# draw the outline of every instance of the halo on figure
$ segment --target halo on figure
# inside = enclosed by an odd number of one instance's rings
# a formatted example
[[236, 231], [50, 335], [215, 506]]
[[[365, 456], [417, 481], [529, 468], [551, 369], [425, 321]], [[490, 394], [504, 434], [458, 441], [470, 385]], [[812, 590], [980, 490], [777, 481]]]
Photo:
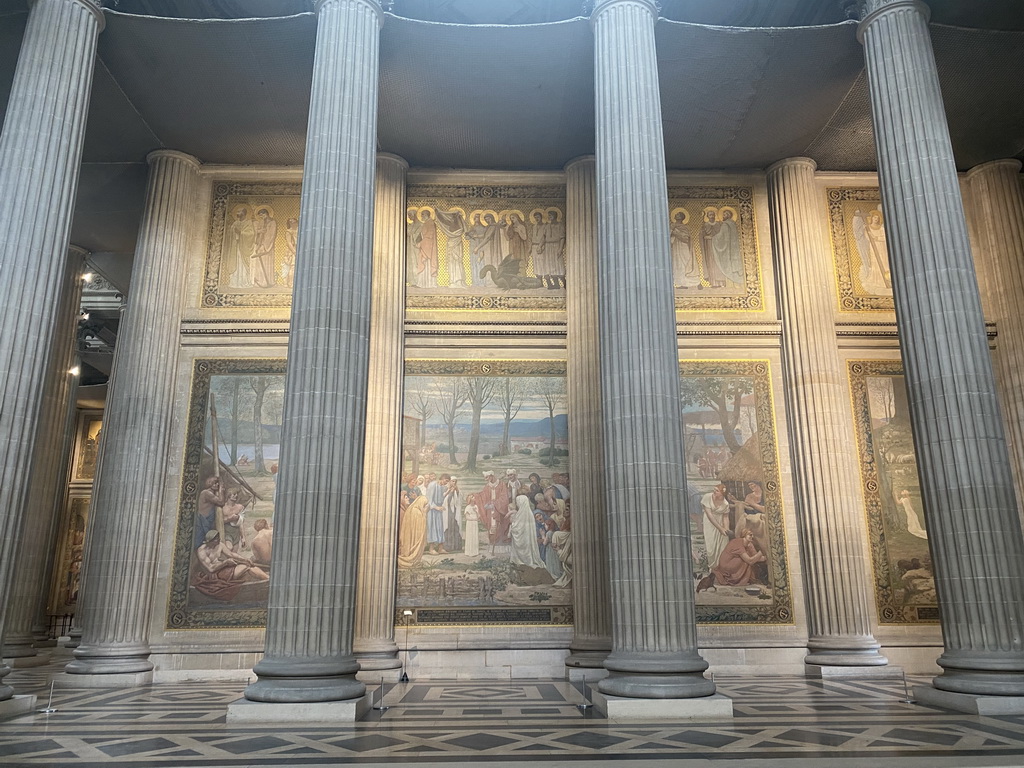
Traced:
[[709, 213], [713, 213], [717, 216], [719, 209], [714, 206], [706, 206], [702, 211], [702, 216], [705, 221], [707, 221]]
[[723, 206], [719, 209], [719, 216], [724, 219], [724, 213], [727, 211], [732, 212], [733, 220], [738, 223], [739, 221], [739, 213], [737, 209], [732, 206], [727, 205]]
[[247, 218], [251, 206], [247, 204], [238, 204], [233, 207], [231, 213], [231, 218], [236, 220], [238, 211], [244, 211]]
[[269, 218], [273, 219], [275, 216], [274, 208], [269, 204], [258, 204], [253, 206], [254, 215], [258, 216], [260, 212], [265, 211], [267, 212]]
[[536, 214], [540, 214], [542, 222], [546, 219], [545, 215], [546, 211], [540, 208], [536, 208], [531, 210], [529, 214], [529, 218], [530, 222], [532, 222]]
[[459, 213], [464, 219], [469, 220], [469, 218], [465, 209], [461, 207], [457, 206], [449, 207], [448, 213]]
[[683, 216], [682, 223], [685, 224], [689, 223], [690, 215], [686, 208], [678, 207], [671, 210], [670, 215], [670, 221], [674, 223], [678, 214], [682, 214]]
[[562, 221], [563, 213], [561, 209], [557, 207], [552, 206], [545, 209], [545, 213], [554, 213], [558, 222]]
[[865, 216], [865, 220], [870, 220], [873, 216], [877, 215], [879, 225], [884, 226], [885, 219], [882, 210], [879, 208], [874, 208], [869, 210]]
[[500, 220], [508, 224], [512, 216], [518, 216], [521, 222], [525, 223], [527, 219], [526, 215], [521, 210], [515, 209], [507, 209], [500, 212]]
[[408, 223], [412, 223], [419, 220], [419, 211], [420, 209], [414, 206], [407, 207], [407, 214], [406, 218]]
[[427, 205], [417, 208], [417, 214], [422, 221], [422, 216], [424, 212], [427, 212], [430, 216], [431, 219], [436, 219], [436, 209], [432, 206]]
[[493, 217], [495, 222], [500, 221], [500, 216], [496, 210], [490, 209], [485, 209], [478, 212], [484, 217], [490, 215]]

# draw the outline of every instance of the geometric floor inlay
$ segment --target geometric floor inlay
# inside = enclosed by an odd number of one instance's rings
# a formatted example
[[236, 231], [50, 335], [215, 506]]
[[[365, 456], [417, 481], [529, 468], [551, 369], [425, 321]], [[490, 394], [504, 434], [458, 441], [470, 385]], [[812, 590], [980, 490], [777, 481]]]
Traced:
[[[718, 691], [734, 700], [733, 719], [695, 722], [618, 723], [576, 706], [584, 701], [581, 690], [562, 680], [516, 680], [499, 683], [414, 682], [384, 688], [385, 712], [373, 712], [361, 723], [331, 725], [227, 726], [225, 707], [240, 696], [245, 683], [163, 684], [127, 690], [58, 688], [53, 695], [57, 713], [27, 715], [0, 722], [0, 766], [63, 766], [89, 768], [112, 764], [150, 768], [199, 768], [219, 766], [430, 765], [469, 766], [497, 761], [552, 766], [614, 760], [622, 765], [701, 764], [771, 768], [894, 766], [921, 768], [1024, 765], [1024, 717], [974, 717], [906, 703], [901, 679], [812, 680], [800, 678], [752, 679], [717, 676]], [[5, 680], [20, 693], [35, 693], [44, 707], [51, 675], [59, 673], [66, 658], [47, 667], [13, 671]]]

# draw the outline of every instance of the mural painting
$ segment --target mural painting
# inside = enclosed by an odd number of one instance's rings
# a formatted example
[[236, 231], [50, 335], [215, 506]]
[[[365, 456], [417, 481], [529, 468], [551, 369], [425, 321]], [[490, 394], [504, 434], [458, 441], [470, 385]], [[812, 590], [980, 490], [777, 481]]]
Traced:
[[686, 508], [689, 513], [698, 621], [705, 624], [728, 623], [792, 624], [792, 599], [787, 560], [769, 367], [767, 361], [684, 361], [681, 365], [681, 396], [683, 411], [687, 490]]
[[880, 622], [894, 624], [937, 623], [939, 619], [937, 600], [902, 366], [901, 361], [850, 361], [849, 371], [874, 578], [874, 592]]
[[285, 361], [281, 359], [200, 359], [194, 363], [167, 624], [170, 629], [254, 627], [264, 626], [269, 582], [283, 399]]
[[212, 205], [209, 241], [201, 301], [203, 307], [290, 307], [298, 232], [301, 186], [297, 183], [265, 183], [219, 183], [215, 185]]
[[102, 429], [102, 412], [85, 412], [80, 415], [72, 481], [90, 481], [94, 479], [98, 454], [99, 441]]
[[[398, 569], [395, 623], [450, 625], [483, 624], [533, 624], [564, 625], [572, 623], [572, 515], [568, 461], [565, 366], [563, 362], [412, 360], [406, 362], [402, 481], [398, 494]], [[411, 623], [402, 612], [413, 610]]]
[[760, 310], [763, 304], [752, 187], [689, 187], [669, 186], [670, 237], [677, 310], [697, 309]]
[[408, 309], [561, 310], [565, 308], [565, 187], [414, 185], [409, 187], [407, 206], [406, 294]]
[[59, 544], [58, 554], [56, 559], [50, 604], [50, 613], [54, 615], [74, 614], [77, 609], [83, 557], [85, 534], [91, 498], [89, 494], [75, 494], [68, 497], [66, 517], [67, 523], [62, 540]]
[[887, 243], [880, 192], [877, 188], [831, 188], [827, 190], [830, 226], [840, 307], [841, 311], [859, 311], [863, 310], [892, 311], [894, 307]]

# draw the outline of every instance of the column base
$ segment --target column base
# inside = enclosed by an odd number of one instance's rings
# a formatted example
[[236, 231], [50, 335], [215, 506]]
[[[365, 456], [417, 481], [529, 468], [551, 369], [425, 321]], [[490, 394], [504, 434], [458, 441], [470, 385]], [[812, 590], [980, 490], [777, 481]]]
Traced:
[[570, 654], [565, 661], [566, 667], [589, 668], [602, 668], [605, 660], [610, 652], [610, 649], [583, 650], [576, 650], [570, 649]]
[[365, 694], [358, 698], [341, 701], [286, 703], [274, 703], [256, 702], [245, 699], [239, 699], [228, 705], [226, 719], [228, 723], [321, 723], [326, 724], [355, 722], [361, 719], [370, 709], [370, 694]]
[[53, 683], [56, 688], [112, 688], [116, 689], [140, 687], [153, 684], [153, 671], [147, 672], [98, 674], [70, 674], [66, 672], [53, 677]]
[[0, 701], [0, 718], [5, 718], [12, 717], [28, 713], [34, 710], [36, 706], [37, 697], [33, 695], [17, 695], [8, 699]]
[[393, 652], [365, 653], [355, 653], [361, 671], [387, 670], [398, 669], [402, 667], [402, 661], [397, 657], [398, 652], [397, 646]]
[[598, 685], [599, 690], [606, 695], [648, 700], [674, 700], [707, 698], [716, 692], [715, 684], [700, 673], [682, 674], [644, 674], [610, 671], [609, 676], [601, 680]]
[[334, 704], [355, 700], [365, 695], [366, 686], [355, 677], [359, 670], [359, 666], [354, 657], [346, 655], [337, 657], [265, 657], [254, 666], [253, 671], [258, 677], [257, 681], [247, 687], [244, 693], [245, 699], [251, 702], [274, 704]]
[[889, 665], [881, 666], [849, 666], [814, 664], [805, 662], [805, 676], [809, 678], [861, 678], [865, 677], [876, 678], [900, 678], [904, 677], [904, 671], [901, 667]]
[[362, 669], [356, 675], [356, 680], [366, 684], [378, 684], [382, 681], [386, 683], [395, 683], [400, 681], [404, 671], [401, 665], [395, 668], [367, 669]]
[[4, 662], [14, 669], [24, 668], [32, 668], [47, 665], [51, 660], [50, 654], [42, 654], [36, 653], [32, 655], [11, 657], [4, 656]]
[[989, 696], [959, 693], [942, 690], [929, 686], [922, 685], [913, 687], [913, 694], [919, 703], [935, 707], [954, 711], [986, 716], [1024, 715], [1024, 696]]
[[647, 721], [674, 720], [714, 720], [733, 718], [733, 701], [720, 693], [700, 698], [670, 699], [644, 699], [610, 696], [595, 690], [592, 694], [592, 700], [595, 708], [610, 720]]

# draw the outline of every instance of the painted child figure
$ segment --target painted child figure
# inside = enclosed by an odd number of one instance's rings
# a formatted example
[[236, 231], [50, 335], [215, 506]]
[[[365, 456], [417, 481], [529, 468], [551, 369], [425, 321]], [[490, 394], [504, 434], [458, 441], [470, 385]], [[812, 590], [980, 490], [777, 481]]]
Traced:
[[465, 531], [464, 554], [468, 556], [474, 557], [479, 555], [479, 525], [480, 515], [475, 496], [469, 496], [467, 504], [463, 511], [463, 516], [466, 524]]

